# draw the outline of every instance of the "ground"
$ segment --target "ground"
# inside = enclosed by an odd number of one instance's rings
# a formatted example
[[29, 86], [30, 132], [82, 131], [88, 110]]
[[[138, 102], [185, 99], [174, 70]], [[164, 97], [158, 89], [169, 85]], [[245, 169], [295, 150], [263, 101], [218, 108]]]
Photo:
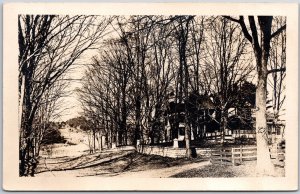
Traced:
[[[116, 149], [110, 150], [105, 150], [91, 154], [88, 151], [88, 146], [85, 134], [79, 131], [68, 129], [63, 129], [62, 134], [69, 139], [66, 144], [56, 144], [45, 147], [40, 158], [36, 176], [39, 177], [60, 176], [65, 177], [85, 177], [92, 176], [111, 177], [154, 178], [159, 178], [176, 177], [181, 178], [204, 177], [251, 177], [255, 176], [255, 161], [247, 162], [242, 165], [237, 166], [227, 165], [226, 166], [211, 164], [209, 159], [198, 158], [194, 159], [177, 158], [172, 158], [153, 155], [148, 155], [137, 153], [133, 147], [129, 147], [125, 150]], [[277, 176], [283, 176], [284, 174], [283, 169], [278, 168], [276, 171]]]
[[37, 177], [46, 176], [65, 176], [80, 177], [91, 176], [114, 177], [137, 177], [150, 178], [169, 177], [188, 169], [198, 169], [209, 164], [210, 161], [198, 159], [189, 160], [185, 159], [177, 159], [151, 155], [140, 154], [133, 150], [117, 150], [111, 151], [107, 150], [107, 151], [91, 154], [87, 154], [77, 157], [62, 157], [43, 159], [40, 162], [38, 169]]

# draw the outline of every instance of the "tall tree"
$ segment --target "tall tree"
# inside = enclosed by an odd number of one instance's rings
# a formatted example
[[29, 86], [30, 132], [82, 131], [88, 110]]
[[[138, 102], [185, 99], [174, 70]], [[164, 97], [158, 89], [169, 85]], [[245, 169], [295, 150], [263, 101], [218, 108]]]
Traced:
[[184, 98], [185, 114], [184, 118], [185, 128], [185, 139], [186, 153], [186, 157], [191, 158], [192, 154], [190, 146], [191, 136], [191, 128], [189, 120], [188, 107], [189, 86], [189, 82], [190, 78], [188, 65], [187, 62], [187, 46], [189, 35], [190, 28], [190, 24], [192, 20], [195, 16], [181, 16], [177, 18], [176, 19], [176, 23], [174, 23], [175, 27], [175, 33], [177, 41], [178, 50], [179, 58], [179, 69], [178, 73], [179, 77], [179, 94], [178, 92], [179, 103], [181, 103]]
[[[155, 28], [151, 34], [152, 38], [151, 44], [153, 45], [151, 53], [151, 61], [153, 61], [148, 72], [149, 82], [149, 96], [150, 96], [148, 116], [149, 118], [147, 119], [150, 124], [150, 128], [149, 135], [152, 143], [158, 143], [159, 139], [160, 140], [170, 141], [169, 135], [166, 130], [165, 134], [162, 134], [165, 128], [164, 112], [167, 108], [166, 107], [168, 99], [168, 89], [175, 77], [172, 71], [174, 64], [174, 59], [173, 54], [170, 48], [173, 44], [170, 38], [170, 32], [172, 29], [167, 24], [167, 26], [163, 23], [155, 25]], [[158, 21], [164, 18], [160, 17], [155, 19]]]
[[212, 17], [211, 21], [208, 25], [208, 29], [206, 33], [207, 40], [206, 41], [206, 55], [203, 60], [205, 64], [203, 68], [204, 73], [203, 77], [209, 78], [202, 80], [204, 87], [201, 89], [209, 95], [213, 96], [213, 100], [219, 116], [220, 131], [222, 136], [221, 140], [224, 141], [225, 135], [229, 135], [228, 122], [228, 114], [230, 108], [234, 108], [234, 105], [238, 98], [237, 94], [235, 90], [246, 81], [252, 80], [254, 75], [253, 72], [254, 68], [249, 60], [251, 56], [247, 55], [246, 51], [247, 49], [247, 43], [242, 33], [238, 28], [237, 24], [221, 17]]
[[34, 151], [34, 145], [35, 137], [33, 131], [32, 124], [36, 114], [44, 95], [57, 81], [62, 79], [62, 77], [72, 65], [86, 50], [94, 46], [96, 42], [100, 39], [108, 23], [106, 18], [101, 18], [94, 16], [64, 16], [42, 15], [19, 15], [18, 20], [19, 61], [19, 102], [20, 152], [20, 176], [33, 176], [37, 163], [37, 156]]
[[154, 21], [151, 16], [130, 16], [129, 18], [125, 18], [119, 17], [117, 23], [118, 29], [116, 29], [120, 37], [123, 42], [126, 49], [132, 70], [131, 73], [132, 73], [133, 89], [134, 95], [132, 95], [135, 106], [135, 119], [134, 117], [135, 124], [134, 143], [139, 139], [144, 139], [145, 130], [142, 123], [145, 116], [143, 113], [142, 109], [146, 110], [147, 113], [150, 110], [149, 105], [148, 82], [147, 73], [147, 64], [148, 52], [151, 46], [150, 44], [151, 32], [153, 27]]
[[[257, 173], [262, 174], [273, 174], [274, 170], [273, 164], [271, 162], [268, 145], [267, 127], [266, 116], [267, 85], [267, 78], [269, 73], [276, 70], [268, 70], [268, 64], [270, 53], [270, 46], [271, 40], [275, 38], [286, 29], [286, 24], [284, 24], [276, 30], [272, 32], [272, 26], [273, 16], [258, 16], [256, 20], [254, 16], [248, 16], [250, 32], [245, 23], [244, 16], [239, 16], [239, 20], [229, 16], [223, 16], [232, 21], [236, 22], [240, 25], [244, 35], [249, 41], [252, 45], [256, 61], [257, 75], [256, 102], [256, 129], [257, 151]], [[256, 23], [256, 22], [258, 22], [258, 27]]]

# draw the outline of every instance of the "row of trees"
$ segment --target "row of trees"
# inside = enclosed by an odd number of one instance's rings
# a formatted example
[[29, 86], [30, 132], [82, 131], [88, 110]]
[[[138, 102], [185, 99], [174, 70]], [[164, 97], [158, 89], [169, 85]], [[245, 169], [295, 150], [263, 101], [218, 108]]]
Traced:
[[66, 16], [44, 15], [18, 15], [18, 22], [19, 61], [19, 130], [20, 134], [19, 139], [19, 155], [20, 163], [19, 170], [20, 176], [33, 176], [36, 168], [41, 143], [45, 134], [49, 129], [51, 120], [55, 120], [60, 114], [63, 105], [61, 98], [67, 95], [66, 90], [69, 78], [66, 74], [85, 51], [94, 47], [97, 42], [101, 39], [106, 28], [109, 23], [109, 18], [90, 16]]
[[[184, 104], [185, 137], [187, 152], [187, 157], [190, 157], [191, 115], [187, 114], [188, 102], [192, 96], [207, 96], [213, 100], [215, 106], [221, 113], [220, 125], [222, 133], [226, 133], [226, 125], [228, 117], [228, 111], [235, 103], [239, 96], [234, 91], [251, 81], [258, 80], [256, 95], [257, 117], [256, 122], [259, 163], [267, 158], [266, 131], [266, 123], [267, 75], [271, 74], [269, 82], [272, 87], [273, 112], [277, 115], [281, 114], [284, 99], [285, 55], [285, 17], [248, 17], [249, 25], [245, 23], [244, 17], [235, 18], [226, 16], [209, 17], [197, 16], [123, 16], [114, 17], [85, 16], [19, 15], [18, 22], [19, 58], [19, 112], [20, 176], [28, 176], [34, 174], [41, 143], [46, 132], [49, 128], [51, 121], [61, 114], [62, 104], [61, 98], [67, 95], [68, 83], [73, 80], [67, 76], [87, 49], [98, 49], [99, 54], [92, 58], [92, 63], [87, 66], [82, 86], [78, 91], [87, 122], [85, 128], [90, 129], [94, 135], [107, 136], [107, 140], [118, 145], [134, 144], [140, 139], [145, 141], [149, 139], [153, 142], [164, 137], [164, 115], [170, 94], [174, 94], [175, 102]], [[251, 62], [256, 58], [256, 66]], [[106, 33], [109, 28], [111, 33]]]
[[237, 18], [226, 16], [209, 17], [197, 16], [132, 16], [124, 17], [120, 16], [115, 19], [111, 26], [114, 30], [110, 38], [105, 40], [99, 54], [92, 59], [93, 63], [89, 65], [84, 76], [83, 85], [78, 91], [82, 104], [84, 115], [93, 124], [91, 130], [107, 137], [111, 144], [115, 143], [119, 145], [135, 144], [137, 140], [148, 141], [149, 137], [153, 143], [155, 139], [163, 139], [164, 133], [164, 114], [171, 93], [174, 93], [175, 102], [184, 104], [185, 139], [187, 152], [187, 158], [191, 156], [190, 144], [191, 132], [191, 117], [188, 113], [188, 105], [192, 96], [199, 96], [204, 95], [209, 97], [222, 115], [217, 121], [220, 125], [220, 130], [223, 135], [227, 133], [228, 110], [237, 105], [236, 101], [240, 99], [237, 91], [245, 84], [257, 80], [256, 95], [256, 128], [258, 152], [258, 161], [261, 172], [270, 171], [271, 166], [268, 152], [266, 115], [267, 87], [268, 74], [272, 84], [269, 88], [272, 94], [273, 109], [278, 116], [283, 108], [284, 95], [285, 59], [285, 17], [248, 17], [249, 26], [243, 16]]
[[[134, 128], [133, 140], [151, 138], [153, 143], [154, 136], [160, 135], [164, 124], [161, 120], [171, 93], [175, 93], [176, 102], [184, 103], [191, 94], [198, 96], [202, 94], [214, 97], [215, 103], [222, 112], [227, 112], [237, 98], [237, 94], [233, 90], [253, 77], [252, 71], [253, 67], [250, 63], [250, 58], [244, 54], [247, 47], [245, 39], [240, 36], [237, 25], [221, 17], [213, 17], [209, 18], [189, 16], [162, 17], [152, 16], [140, 16], [128, 18], [118, 18], [115, 29], [119, 37], [108, 40], [99, 56], [93, 58], [94, 62], [87, 70], [83, 89], [79, 91], [87, 117], [98, 120], [98, 126], [103, 126], [105, 120], [114, 125], [115, 133], [118, 137], [118, 145], [127, 144], [127, 125]], [[147, 27], [140, 27], [141, 23]], [[223, 128], [227, 125], [224, 121]], [[186, 120], [190, 120], [188, 114]]]

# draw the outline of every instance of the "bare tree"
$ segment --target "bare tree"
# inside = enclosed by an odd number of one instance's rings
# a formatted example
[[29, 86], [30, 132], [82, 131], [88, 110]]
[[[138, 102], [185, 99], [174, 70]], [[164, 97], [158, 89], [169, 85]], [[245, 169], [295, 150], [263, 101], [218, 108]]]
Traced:
[[[150, 127], [149, 136], [151, 140], [151, 143], [159, 143], [159, 140], [169, 141], [171, 133], [167, 134], [166, 130], [164, 135], [165, 124], [164, 113], [167, 108], [168, 99], [169, 95], [169, 89], [175, 77], [173, 72], [174, 66], [174, 59], [172, 49], [173, 44], [170, 38], [170, 33], [173, 29], [169, 25], [165, 25], [165, 23], [158, 23], [155, 28], [151, 34], [152, 38], [151, 44], [153, 45], [152, 49], [150, 52], [152, 57], [150, 60], [152, 64], [149, 69], [148, 74], [149, 85], [148, 90], [149, 100], [150, 98], [148, 116], [147, 122], [150, 123]], [[161, 17], [156, 18], [156, 21], [160, 21], [164, 19], [160, 16]]]
[[[223, 16], [226, 18], [239, 24], [245, 36], [252, 45], [256, 61], [257, 75], [256, 103], [256, 129], [257, 151], [257, 173], [264, 174], [273, 174], [274, 170], [269, 154], [266, 115], [267, 86], [267, 78], [269, 73], [276, 71], [282, 71], [282, 69], [276, 69], [268, 70], [268, 64], [270, 53], [271, 46], [270, 44], [272, 39], [274, 39], [286, 29], [286, 24], [284, 24], [278, 28], [272, 31], [272, 26], [273, 16], [258, 16], [256, 21], [254, 16], [248, 16], [249, 22], [250, 34], [245, 22], [244, 16], [239, 16], [239, 20], [229, 16]], [[257, 21], [259, 26], [255, 25]]]
[[[285, 114], [285, 106], [284, 104], [286, 96], [285, 93], [286, 84], [285, 83], [286, 73], [285, 68], [286, 70], [286, 32], [284, 31], [279, 35], [278, 35], [276, 39], [272, 39], [271, 44], [270, 54], [268, 68], [270, 73], [268, 77], [268, 86], [270, 89], [269, 95], [271, 95], [267, 97], [271, 98], [271, 104], [269, 108], [267, 105], [268, 114], [273, 118], [272, 129], [271, 134], [272, 132], [272, 143], [275, 143], [275, 137], [276, 130], [279, 130], [285, 122], [284, 118]], [[282, 26], [286, 23], [286, 17], [275, 17], [273, 21], [272, 29], [277, 29]]]
[[179, 103], [182, 103], [184, 99], [185, 111], [184, 121], [185, 123], [185, 133], [186, 151], [186, 155], [189, 159], [190, 158], [192, 153], [191, 150], [190, 146], [191, 132], [188, 111], [188, 106], [189, 86], [189, 82], [190, 78], [188, 66], [187, 61], [187, 44], [189, 36], [190, 24], [190, 23], [194, 17], [195, 16], [181, 16], [176, 19], [176, 22], [174, 22], [175, 28], [175, 35], [178, 42], [177, 42], [179, 58], [178, 83], [179, 88], [178, 89], [178, 95]]
[[34, 155], [39, 155], [40, 148], [45, 136], [52, 130], [51, 127], [51, 121], [53, 121], [59, 118], [64, 110], [63, 107], [63, 97], [65, 97], [70, 94], [66, 93], [66, 88], [68, 87], [68, 83], [60, 80], [51, 86], [44, 94], [34, 117], [32, 125], [33, 131], [33, 137], [36, 137], [33, 139], [34, 143]]
[[33, 146], [33, 141], [35, 141], [32, 125], [36, 113], [45, 93], [57, 82], [82, 54], [86, 50], [92, 48], [102, 36], [107, 24], [106, 18], [101, 18], [93, 16], [59, 16], [37, 15], [19, 15], [18, 25], [19, 29], [19, 89], [20, 133], [20, 176], [33, 176], [37, 161]]
[[221, 17], [212, 17], [206, 34], [207, 38], [206, 42], [206, 47], [207, 55], [204, 59], [204, 73], [203, 77], [205, 77], [202, 82], [205, 85], [202, 90], [213, 97], [214, 103], [220, 118], [219, 124], [223, 143], [225, 135], [229, 135], [228, 122], [228, 113], [230, 108], [234, 108], [238, 97], [236, 90], [240, 86], [247, 81], [251, 81], [254, 75], [253, 72], [254, 68], [251, 64], [251, 55], [249, 56], [247, 52], [247, 43], [242, 33], [238, 28], [237, 24]]

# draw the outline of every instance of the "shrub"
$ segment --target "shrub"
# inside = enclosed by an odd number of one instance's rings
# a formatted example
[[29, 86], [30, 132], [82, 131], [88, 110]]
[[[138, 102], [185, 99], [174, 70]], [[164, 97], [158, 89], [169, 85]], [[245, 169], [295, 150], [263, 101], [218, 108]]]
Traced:
[[44, 138], [43, 136], [42, 144], [48, 144], [61, 143], [65, 143], [66, 141], [62, 135], [61, 137], [61, 134], [56, 125], [50, 124], [50, 125], [46, 132], [45, 133]]

